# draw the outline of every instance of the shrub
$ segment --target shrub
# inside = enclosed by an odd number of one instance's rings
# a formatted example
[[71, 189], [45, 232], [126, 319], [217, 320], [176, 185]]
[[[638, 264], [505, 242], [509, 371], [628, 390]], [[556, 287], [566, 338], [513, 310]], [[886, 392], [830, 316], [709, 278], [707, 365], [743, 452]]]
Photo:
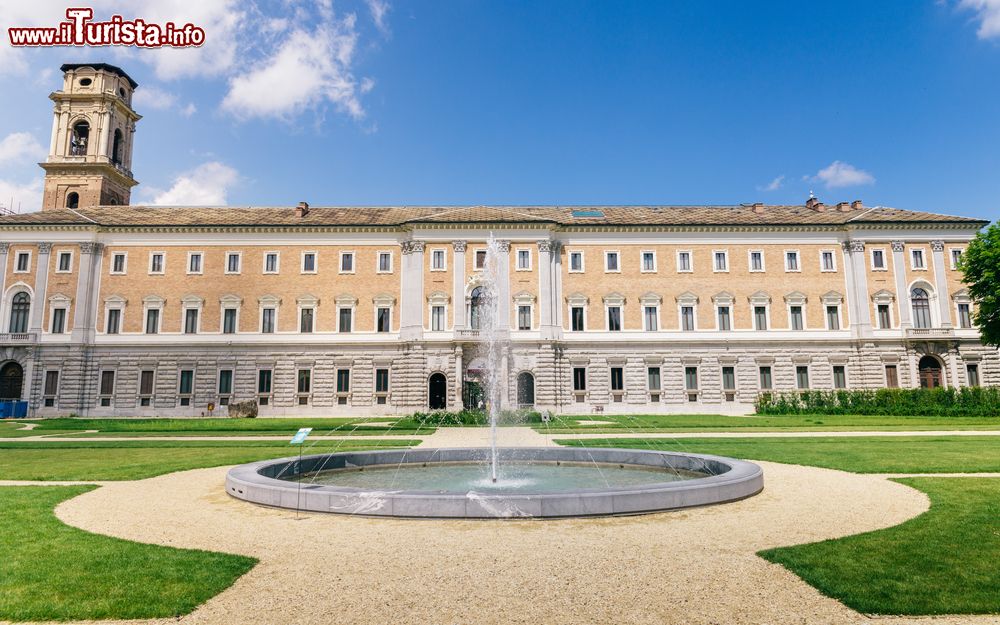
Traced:
[[835, 390], [829, 391], [818, 390], [774, 392], [764, 392], [759, 395], [755, 405], [757, 414], [766, 415], [814, 414], [833, 415], [920, 416], [1000, 416], [1000, 387], [965, 387], [961, 388], [943, 388]]
[[[417, 422], [420, 427], [474, 426], [483, 426], [489, 423], [487, 414], [484, 410], [465, 409], [459, 412], [441, 410], [426, 412], [418, 412], [408, 417]], [[541, 423], [541, 413], [532, 410], [523, 409], [519, 410], [505, 410], [500, 413], [499, 424]]]

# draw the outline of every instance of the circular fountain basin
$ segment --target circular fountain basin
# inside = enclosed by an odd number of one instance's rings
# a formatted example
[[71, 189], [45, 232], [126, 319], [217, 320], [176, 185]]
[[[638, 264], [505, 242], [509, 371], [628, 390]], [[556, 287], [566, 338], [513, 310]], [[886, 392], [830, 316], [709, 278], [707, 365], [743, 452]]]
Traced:
[[467, 518], [567, 517], [635, 514], [715, 504], [742, 499], [756, 494], [763, 489], [763, 472], [757, 464], [718, 456], [642, 450], [562, 447], [558, 448], [504, 448], [498, 451], [501, 469], [496, 483], [492, 482], [489, 466], [490, 448], [410, 449], [334, 453], [265, 461], [236, 466], [227, 473], [226, 490], [233, 497], [264, 505], [318, 512], [391, 517]]

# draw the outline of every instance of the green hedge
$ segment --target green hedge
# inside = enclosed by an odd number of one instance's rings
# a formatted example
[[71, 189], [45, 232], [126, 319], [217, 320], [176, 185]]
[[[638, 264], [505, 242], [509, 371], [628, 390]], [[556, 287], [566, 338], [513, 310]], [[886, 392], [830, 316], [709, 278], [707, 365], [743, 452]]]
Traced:
[[809, 414], [842, 415], [943, 416], [1000, 416], [1000, 387], [963, 387], [961, 388], [852, 390], [769, 392], [760, 394], [755, 404], [757, 415], [786, 415]]
[[[466, 409], [458, 412], [441, 410], [435, 411], [414, 413], [409, 418], [419, 423], [420, 427], [463, 426], [479, 426], [488, 425], [488, 418], [486, 412], [481, 410], [470, 410]], [[510, 411], [502, 411], [499, 422], [504, 425], [513, 424], [541, 423], [541, 414], [531, 410], [524, 410]]]

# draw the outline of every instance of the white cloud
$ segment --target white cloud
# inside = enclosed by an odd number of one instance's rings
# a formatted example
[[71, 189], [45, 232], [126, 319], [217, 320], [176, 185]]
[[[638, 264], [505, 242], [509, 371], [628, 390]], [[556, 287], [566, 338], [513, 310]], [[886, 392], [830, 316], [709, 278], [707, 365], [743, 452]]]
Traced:
[[16, 212], [33, 212], [41, 209], [43, 182], [42, 177], [37, 177], [26, 184], [0, 178], [0, 205]]
[[821, 170], [814, 176], [807, 178], [811, 181], [816, 182], [821, 182], [829, 189], [843, 187], [866, 185], [874, 184], [875, 178], [869, 173], [844, 162], [838, 160]]
[[236, 169], [220, 162], [212, 161], [203, 164], [192, 170], [183, 173], [175, 178], [171, 187], [164, 191], [147, 188], [147, 192], [153, 195], [150, 203], [154, 205], [195, 206], [215, 206], [226, 205], [228, 191], [241, 179]]
[[1000, 37], [1000, 0], [960, 0], [957, 6], [961, 9], [974, 11], [979, 22], [979, 27], [976, 33], [980, 39], [989, 39], [995, 37]]
[[135, 92], [132, 104], [139, 112], [150, 109], [164, 111], [173, 110], [185, 117], [189, 117], [197, 111], [196, 105], [190, 102], [185, 105], [181, 105], [177, 96], [173, 93], [160, 88], [154, 85], [141, 85]]
[[756, 187], [760, 191], [774, 191], [778, 190], [782, 188], [784, 183], [785, 175], [779, 175], [766, 185]]
[[389, 35], [388, 25], [386, 21], [386, 16], [390, 9], [389, 3], [385, 0], [366, 0], [373, 20], [378, 30], [384, 35]]
[[179, 110], [180, 114], [185, 117], [191, 117], [197, 110], [197, 108], [193, 102], [190, 102], [184, 107]]
[[27, 162], [34, 164], [46, 156], [46, 150], [37, 140], [34, 136], [26, 132], [8, 134], [0, 143], [0, 164], [23, 164]]

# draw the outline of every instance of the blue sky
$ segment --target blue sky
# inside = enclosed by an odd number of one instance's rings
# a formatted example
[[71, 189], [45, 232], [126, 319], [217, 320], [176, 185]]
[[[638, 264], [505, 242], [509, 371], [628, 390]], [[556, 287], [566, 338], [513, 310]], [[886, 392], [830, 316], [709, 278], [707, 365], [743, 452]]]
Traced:
[[[862, 198], [865, 203], [1000, 219], [1000, 0], [821, 2], [506, 2], [367, 0], [322, 2], [213, 0], [144, 0], [128, 2], [91, 2], [99, 19], [115, 13], [158, 21], [191, 22], [206, 28], [207, 44], [199, 50], [23, 49], [0, 48], [0, 67], [8, 86], [0, 107], [0, 202], [37, 206], [41, 171], [35, 164], [47, 150], [52, 117], [48, 93], [60, 87], [59, 63], [92, 60], [118, 64], [140, 83], [135, 106], [144, 117], [136, 134], [134, 203], [261, 205], [400, 204], [802, 203], [811, 191], [828, 203]], [[68, 5], [45, 0], [29, 3], [2, 0], [0, 25], [55, 25]]]

